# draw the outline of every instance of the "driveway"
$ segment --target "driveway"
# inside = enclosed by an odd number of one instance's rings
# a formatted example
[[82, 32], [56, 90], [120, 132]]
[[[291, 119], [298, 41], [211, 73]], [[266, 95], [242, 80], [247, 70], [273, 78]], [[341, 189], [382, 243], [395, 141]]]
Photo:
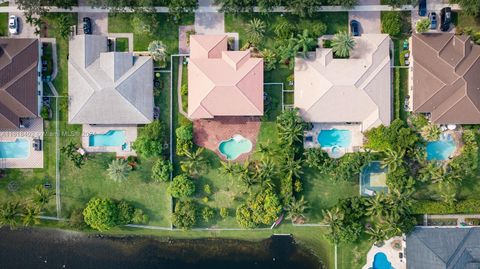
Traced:
[[[353, 11], [349, 13], [349, 22], [354, 19], [360, 23], [360, 34], [376, 34], [381, 33], [381, 26], [380, 11], [373, 11], [363, 12]], [[377, 0], [359, 0], [357, 5], [379, 5], [381, 1]]]
[[[92, 13], [80, 12], [78, 13], [77, 34], [83, 34], [83, 19], [84, 17], [88, 17], [91, 19], [92, 23], [92, 34], [99, 35], [107, 35], [108, 33], [108, 13], [102, 13], [98, 12]], [[86, 0], [79, 0], [79, 6], [88, 6]]]
[[195, 12], [195, 29], [196, 33], [201, 34], [221, 34], [225, 33], [224, 22], [224, 13], [213, 13]]

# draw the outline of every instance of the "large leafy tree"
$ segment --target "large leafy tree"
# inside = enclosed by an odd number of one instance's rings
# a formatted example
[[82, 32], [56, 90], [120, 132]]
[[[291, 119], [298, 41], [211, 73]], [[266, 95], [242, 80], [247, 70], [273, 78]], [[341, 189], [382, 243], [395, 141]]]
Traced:
[[335, 34], [332, 40], [332, 49], [336, 56], [343, 58], [348, 58], [350, 54], [350, 52], [354, 47], [356, 43], [352, 36], [348, 33], [344, 31], [339, 33]]
[[169, 160], [165, 160], [161, 158], [155, 162], [155, 163], [152, 168], [152, 179], [156, 181], [160, 181], [167, 182], [170, 178], [170, 174], [173, 170], [173, 166], [171, 162]]
[[107, 171], [109, 178], [116, 182], [121, 182], [127, 180], [128, 172], [132, 169], [124, 159], [114, 159], [109, 165], [107, 169]]
[[385, 152], [385, 157], [382, 162], [382, 168], [383, 168], [387, 167], [389, 171], [393, 171], [397, 170], [398, 167], [402, 166], [404, 161], [405, 151], [404, 149], [393, 150], [388, 148]]
[[196, 0], [175, 0], [173, 1], [169, 1], [168, 7], [169, 9], [169, 13], [173, 16], [178, 19], [179, 18], [183, 15], [193, 13], [198, 7], [198, 1]]
[[270, 71], [275, 69], [276, 68], [277, 60], [277, 55], [273, 51], [268, 49], [264, 49], [261, 53], [262, 56], [264, 61], [264, 67], [265, 71]]
[[196, 224], [197, 218], [196, 213], [197, 215], [197, 207], [193, 201], [178, 201], [175, 206], [175, 209], [172, 215], [172, 222], [174, 226], [178, 228], [187, 229], [191, 228]]
[[135, 149], [136, 153], [141, 155], [145, 157], [160, 156], [163, 151], [163, 146], [166, 139], [167, 130], [164, 124], [158, 120], [156, 120], [151, 123], [140, 129], [139, 135], [136, 140], [133, 144], [133, 148]]
[[36, 225], [40, 223], [40, 219], [38, 217], [40, 214], [40, 209], [37, 207], [33, 205], [27, 205], [23, 210], [22, 222], [24, 226], [27, 226]]
[[185, 175], [182, 174], [175, 177], [168, 188], [168, 191], [173, 197], [178, 198], [184, 198], [189, 197], [193, 195], [195, 191], [195, 185], [192, 180]]
[[316, 40], [312, 37], [311, 37], [308, 29], [304, 29], [302, 33], [297, 35], [296, 39], [296, 43], [295, 50], [301, 54], [303, 58], [307, 58], [307, 54], [309, 50], [313, 48], [316, 44]]
[[365, 147], [373, 150], [380, 151], [386, 151], [388, 147], [388, 149], [410, 149], [420, 140], [417, 134], [405, 124], [405, 122], [399, 119], [395, 119], [389, 126], [380, 125], [379, 127], [369, 129], [364, 134], [367, 140]]
[[480, 16], [480, 1], [476, 0], [450, 0], [451, 3], [455, 3], [460, 5], [462, 9], [466, 14], [474, 16]]
[[307, 17], [312, 15], [322, 3], [322, 1], [320, 0], [289, 0], [291, 1], [286, 1], [286, 8], [294, 14], [299, 16], [302, 17]]
[[166, 47], [163, 43], [164, 42], [157, 40], [151, 41], [148, 47], [148, 50], [150, 53], [154, 61], [160, 62], [161, 63], [165, 63], [167, 54]]
[[197, 148], [196, 150], [192, 152], [188, 151], [184, 152], [185, 158], [184, 160], [181, 160], [181, 169], [185, 172], [192, 176], [194, 175], [198, 175], [205, 167], [206, 161], [203, 155], [204, 148]]
[[249, 12], [253, 11], [253, 8], [255, 4], [255, 0], [215, 0], [215, 5], [219, 5], [221, 7], [219, 11], [226, 13], [232, 13]]
[[304, 215], [305, 211], [309, 208], [308, 205], [307, 201], [305, 201], [303, 196], [299, 199], [294, 198], [293, 196], [289, 203], [285, 206], [286, 215], [286, 219], [289, 219], [293, 221], [291, 222], [297, 223], [301, 222], [300, 223], [304, 222], [305, 217]]
[[257, 194], [251, 196], [246, 203], [237, 208], [237, 221], [242, 227], [247, 228], [252, 228], [262, 224], [268, 225], [272, 223], [277, 219], [282, 207], [281, 206], [280, 201], [278, 197], [271, 187], [266, 187], [258, 192]]
[[294, 109], [290, 110], [285, 110], [281, 115], [277, 117], [277, 121], [276, 125], [277, 125], [278, 134], [282, 143], [287, 146], [291, 146], [297, 143], [301, 143], [303, 137], [304, 123], [302, 118], [300, 117], [298, 109]]
[[32, 201], [34, 205], [40, 209], [44, 208], [44, 207], [50, 200], [54, 195], [54, 193], [50, 190], [41, 185], [37, 185], [34, 189], [32, 196]]
[[84, 220], [86, 224], [95, 229], [101, 231], [105, 231], [110, 229], [114, 227], [118, 224], [119, 211], [116, 203], [112, 200], [107, 198], [103, 199], [99, 198], [92, 198], [87, 204], [86, 208], [83, 211]]
[[402, 23], [403, 25], [401, 14], [400, 12], [382, 12], [381, 16], [381, 21], [382, 33], [386, 33], [390, 35], [391, 36], [397, 36], [401, 33], [402, 29]]

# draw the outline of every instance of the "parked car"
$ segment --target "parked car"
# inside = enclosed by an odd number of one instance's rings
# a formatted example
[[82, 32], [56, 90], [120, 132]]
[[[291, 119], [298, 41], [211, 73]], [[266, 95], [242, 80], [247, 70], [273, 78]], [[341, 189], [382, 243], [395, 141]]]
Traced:
[[434, 30], [435, 29], [437, 28], [437, 14], [435, 12], [431, 12], [429, 18], [430, 16], [430, 29]]
[[418, 8], [419, 8], [418, 12], [419, 16], [426, 16], [427, 10], [427, 5], [426, 0], [419, 0], [419, 4]]
[[350, 22], [350, 26], [351, 34], [354, 36], [360, 36], [359, 27], [360, 29], [360, 24], [359, 22], [355, 20], [351, 20]]
[[18, 22], [18, 17], [17, 17], [13, 15], [9, 17], [8, 23], [8, 27], [10, 34], [14, 34], [14, 35], [18, 34], [19, 23]]
[[83, 28], [84, 34], [92, 34], [92, 28], [91, 19], [88, 17], [84, 17], [83, 20]]
[[449, 7], [444, 7], [446, 8], [442, 8], [440, 16], [441, 16], [440, 26], [440, 30], [445, 32], [449, 30], [451, 21], [452, 19], [451, 8]]

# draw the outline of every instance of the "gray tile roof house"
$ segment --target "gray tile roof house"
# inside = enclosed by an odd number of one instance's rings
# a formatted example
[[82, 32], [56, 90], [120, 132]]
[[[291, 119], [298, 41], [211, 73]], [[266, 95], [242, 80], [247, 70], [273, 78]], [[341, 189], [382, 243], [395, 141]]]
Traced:
[[78, 124], [147, 124], [153, 120], [153, 62], [151, 57], [137, 56], [127, 52], [108, 52], [107, 37], [98, 35], [77, 35], [70, 41], [69, 48], [68, 73], [69, 85], [69, 123]]
[[480, 269], [480, 228], [416, 228], [412, 233], [407, 236], [406, 251], [407, 269]]

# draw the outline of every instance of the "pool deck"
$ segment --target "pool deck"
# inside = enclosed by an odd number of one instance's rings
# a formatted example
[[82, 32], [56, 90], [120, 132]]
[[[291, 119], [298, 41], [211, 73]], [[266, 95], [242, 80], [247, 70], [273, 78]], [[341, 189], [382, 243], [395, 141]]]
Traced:
[[[121, 157], [136, 156], [135, 151], [131, 148], [132, 143], [136, 140], [138, 134], [136, 125], [94, 125], [84, 124], [82, 134], [82, 146], [84, 150], [88, 153], [106, 153], [111, 152], [116, 153], [116, 157]], [[127, 149], [123, 151], [121, 146], [109, 146], [93, 147], [89, 146], [89, 136], [92, 134], [104, 134], [112, 130], [120, 130], [125, 131], [125, 137], [127, 145]]]
[[[44, 145], [43, 119], [39, 118], [35, 119], [26, 120], [25, 123], [30, 127], [26, 128], [12, 129], [7, 130], [3, 129], [0, 129], [0, 141], [5, 142], [12, 142], [18, 139], [27, 139], [30, 146], [30, 153], [29, 157], [23, 159], [17, 158], [8, 158], [0, 159], [0, 168], [44, 168], [44, 153], [43, 149]], [[31, 145], [32, 145], [34, 139], [42, 139], [42, 151], [35, 151]], [[52, 136], [56, 134], [54, 134], [47, 134]]]
[[[313, 128], [304, 135], [307, 136], [313, 136], [313, 142], [304, 142], [304, 148], [318, 148], [321, 146], [318, 142], [317, 138], [321, 130], [327, 130], [334, 129], [343, 130], [347, 130], [351, 131], [352, 136], [351, 143], [349, 147], [345, 149], [345, 153], [358, 152], [363, 145], [363, 138], [362, 129], [361, 125], [357, 124], [351, 124], [337, 123], [339, 124], [331, 123], [313, 123]], [[330, 154], [330, 148], [324, 149]]]
[[194, 129], [194, 142], [199, 146], [204, 147], [216, 153], [222, 160], [226, 160], [226, 157], [219, 152], [218, 147], [220, 143], [233, 137], [234, 135], [239, 134], [252, 142], [252, 151], [242, 154], [233, 161], [237, 162], [246, 160], [254, 151], [256, 144], [258, 134], [260, 130], [261, 121], [259, 117], [251, 117], [217, 117], [214, 119], [195, 120], [193, 123]]
[[[400, 259], [399, 254], [401, 251], [405, 256], [404, 250], [406, 246], [406, 242], [400, 237], [394, 237], [384, 242], [386, 243], [382, 247], [378, 247], [374, 245], [372, 247], [367, 254], [367, 259], [366, 264], [361, 269], [368, 269], [372, 268], [375, 254], [382, 252], [386, 255], [388, 260], [391, 264], [392, 268], [399, 269], [407, 269], [406, 262], [406, 258]], [[395, 242], [401, 242], [401, 250], [394, 249], [393, 244]]]

